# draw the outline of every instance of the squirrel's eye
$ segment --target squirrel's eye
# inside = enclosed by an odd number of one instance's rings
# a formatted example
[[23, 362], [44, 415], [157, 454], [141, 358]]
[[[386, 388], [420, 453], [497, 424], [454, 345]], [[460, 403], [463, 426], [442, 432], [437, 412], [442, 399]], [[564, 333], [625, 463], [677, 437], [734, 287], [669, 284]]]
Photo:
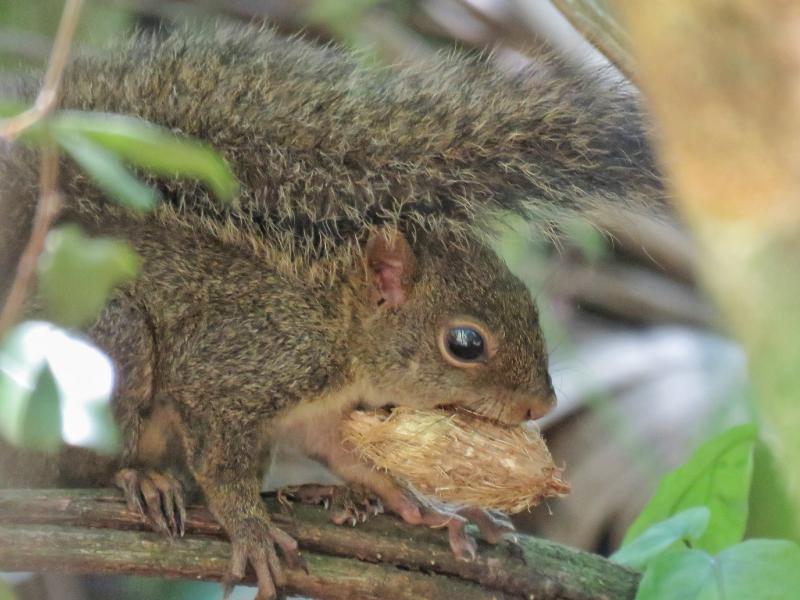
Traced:
[[448, 351], [454, 358], [460, 361], [469, 362], [477, 361], [485, 357], [485, 343], [483, 338], [479, 332], [472, 328], [468, 327], [455, 327], [448, 330], [445, 339], [445, 344]]

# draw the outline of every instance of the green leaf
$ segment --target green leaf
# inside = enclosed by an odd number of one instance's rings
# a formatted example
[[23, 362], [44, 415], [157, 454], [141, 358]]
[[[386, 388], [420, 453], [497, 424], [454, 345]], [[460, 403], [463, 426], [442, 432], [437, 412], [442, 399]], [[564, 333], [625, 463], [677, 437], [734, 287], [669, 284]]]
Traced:
[[42, 354], [32, 355], [28, 350], [25, 337], [29, 325], [23, 324], [10, 331], [3, 341], [0, 347], [0, 435], [15, 445], [23, 443], [20, 423], [24, 418], [29, 397], [35, 385], [37, 375], [44, 365], [44, 358]]
[[797, 596], [800, 592], [800, 547], [796, 543], [784, 540], [753, 539], [736, 545], [720, 553], [717, 558], [726, 595], [731, 600], [745, 599], [774, 600], [783, 600]]
[[146, 211], [151, 210], [156, 206], [158, 199], [158, 194], [156, 190], [144, 184], [131, 174], [113, 153], [94, 143], [78, 135], [58, 132], [55, 137], [58, 143], [111, 198], [136, 211]]
[[749, 513], [745, 538], [775, 538], [800, 540], [800, 517], [794, 509], [787, 479], [787, 473], [784, 466], [775, 454], [775, 450], [759, 438], [754, 449], [753, 480], [749, 500]]
[[362, 18], [367, 11], [373, 8], [378, 4], [379, 0], [353, 0], [349, 2], [342, 2], [339, 0], [315, 0], [305, 12], [304, 17], [312, 23], [321, 23], [326, 25], [339, 24], [344, 24], [350, 27], [358, 27]]
[[50, 231], [46, 241], [46, 247], [39, 264], [39, 288], [49, 314], [59, 323], [69, 326], [80, 326], [90, 323], [102, 310], [113, 287], [121, 283], [132, 280], [136, 276], [140, 261], [135, 252], [124, 242], [106, 238], [86, 238], [76, 225], [67, 225]]
[[79, 445], [90, 447], [102, 453], [112, 455], [119, 451], [120, 447], [120, 434], [112, 414], [110, 403], [92, 403], [83, 407], [85, 413], [91, 429], [87, 438], [83, 439]]
[[176, 136], [170, 131], [137, 118], [112, 114], [71, 111], [63, 111], [52, 119], [51, 126], [57, 135], [77, 135], [90, 140], [133, 164], [150, 171], [173, 177], [180, 176], [200, 179], [208, 185], [220, 199], [231, 200], [238, 189], [238, 182], [223, 159], [212, 149], [201, 143]]
[[34, 389], [28, 397], [20, 422], [20, 439], [23, 446], [49, 452], [55, 452], [62, 443], [61, 426], [60, 394], [58, 386], [49, 365], [45, 362], [39, 372]]
[[588, 262], [593, 264], [598, 262], [609, 254], [609, 242], [603, 235], [596, 226], [592, 224], [584, 218], [571, 218], [565, 220], [561, 227], [563, 228], [565, 236], [574, 244]]
[[615, 561], [637, 569], [643, 569], [651, 560], [671, 547], [680, 540], [687, 539], [696, 540], [704, 533], [708, 525], [710, 517], [710, 510], [705, 507], [696, 507], [681, 512], [664, 521], [659, 522], [651, 526], [635, 539], [625, 545], [610, 558]]
[[57, 450], [62, 441], [61, 430], [60, 391], [46, 358], [40, 353], [30, 352], [25, 336], [29, 329], [24, 325], [13, 329], [0, 348], [0, 434], [16, 445], [33, 449], [51, 452]]
[[643, 576], [635, 600], [785, 600], [797, 596], [800, 585], [800, 546], [792, 542], [781, 540], [750, 540], [733, 546], [714, 557], [705, 552], [697, 550], [676, 550], [665, 553], [653, 560]]
[[111, 453], [117, 451], [119, 446], [118, 433], [112, 419], [110, 405], [114, 376], [110, 359], [85, 340], [50, 323], [39, 321], [27, 321], [14, 328], [0, 346], [0, 434], [14, 445], [31, 446], [46, 450], [51, 449], [62, 436], [65, 443], [93, 448], [101, 452]]
[[685, 464], [663, 477], [653, 497], [626, 534], [623, 545], [630, 543], [652, 525], [668, 518], [686, 509], [698, 506], [707, 506], [712, 513], [705, 533], [696, 540], [696, 547], [712, 552], [716, 552], [739, 541], [742, 537], [746, 525], [748, 510], [748, 496], [752, 471], [752, 452], [757, 430], [753, 425], [742, 425], [729, 430], [702, 445]]
[[653, 560], [645, 572], [639, 585], [635, 600], [717, 600], [714, 590], [707, 590], [708, 583], [713, 581], [713, 558], [704, 551], [683, 549], [666, 552]]

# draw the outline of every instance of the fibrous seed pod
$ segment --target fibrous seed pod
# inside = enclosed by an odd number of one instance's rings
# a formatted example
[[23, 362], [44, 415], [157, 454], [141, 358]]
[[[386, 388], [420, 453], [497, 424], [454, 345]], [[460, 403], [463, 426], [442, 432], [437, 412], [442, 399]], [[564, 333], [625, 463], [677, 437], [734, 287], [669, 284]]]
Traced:
[[569, 492], [569, 485], [562, 478], [562, 469], [556, 466], [544, 441], [535, 425], [508, 427], [463, 411], [426, 410], [396, 408], [391, 411], [355, 411], [342, 425], [343, 439], [375, 467], [391, 474], [416, 493], [450, 504], [494, 509], [509, 513], [521, 512], [538, 504], [543, 498], [561, 496]]

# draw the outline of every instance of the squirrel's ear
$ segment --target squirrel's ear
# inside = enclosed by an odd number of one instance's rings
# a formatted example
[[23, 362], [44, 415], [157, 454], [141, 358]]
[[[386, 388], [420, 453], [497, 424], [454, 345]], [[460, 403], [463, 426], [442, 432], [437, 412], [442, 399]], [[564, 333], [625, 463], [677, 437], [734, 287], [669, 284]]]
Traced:
[[403, 305], [411, 288], [415, 263], [413, 252], [404, 236], [399, 231], [382, 229], [371, 233], [366, 245], [365, 252], [366, 264], [372, 284], [371, 298], [377, 306], [396, 307]]

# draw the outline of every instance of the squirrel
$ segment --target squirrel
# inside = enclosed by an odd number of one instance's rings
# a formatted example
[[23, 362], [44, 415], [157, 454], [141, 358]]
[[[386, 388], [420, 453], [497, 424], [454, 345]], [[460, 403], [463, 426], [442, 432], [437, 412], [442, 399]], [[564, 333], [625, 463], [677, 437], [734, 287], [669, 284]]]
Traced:
[[[164, 198], [153, 214], [135, 215], [112, 203], [77, 169], [66, 164], [59, 184], [65, 199], [62, 221], [76, 222], [90, 232], [127, 239], [144, 260], [139, 278], [117, 290], [87, 335], [112, 358], [117, 370], [113, 405], [124, 443], [115, 478], [132, 508], [172, 535], [182, 529], [183, 492], [172, 465], [179, 462], [199, 488], [234, 545], [230, 581], [242, 577], [248, 561], [258, 575], [258, 599], [273, 598], [284, 577], [276, 546], [291, 569], [301, 565], [295, 541], [272, 523], [259, 492], [271, 449], [278, 441], [321, 463], [348, 484], [365, 489], [407, 522], [448, 527], [452, 549], [461, 556], [474, 555], [474, 544], [462, 530], [468, 518], [493, 542], [506, 525], [479, 509], [449, 515], [421, 505], [388, 474], [374, 471], [341, 445], [338, 424], [353, 410], [391, 406], [464, 408], [486, 418], [512, 425], [544, 415], [556, 403], [536, 307], [529, 292], [488, 245], [487, 232], [507, 214], [519, 214], [546, 233], [566, 214], [588, 214], [612, 206], [642, 208], [664, 199], [664, 187], [647, 141], [643, 114], [632, 86], [598, 74], [583, 73], [551, 57], [513, 74], [500, 73], [483, 57], [453, 53], [403, 68], [369, 68], [342, 50], [277, 35], [267, 28], [218, 26], [208, 33], [180, 29], [164, 37], [140, 35], [100, 55], [76, 58], [65, 75], [61, 107], [135, 115], [210, 144], [223, 154], [242, 184], [237, 201], [221, 205], [198, 183], [149, 177]], [[29, 151], [2, 150], [0, 207], [17, 232], [29, 226], [36, 199], [36, 164]], [[6, 274], [19, 252], [19, 234], [2, 252]], [[88, 457], [64, 470], [90, 470]]]

